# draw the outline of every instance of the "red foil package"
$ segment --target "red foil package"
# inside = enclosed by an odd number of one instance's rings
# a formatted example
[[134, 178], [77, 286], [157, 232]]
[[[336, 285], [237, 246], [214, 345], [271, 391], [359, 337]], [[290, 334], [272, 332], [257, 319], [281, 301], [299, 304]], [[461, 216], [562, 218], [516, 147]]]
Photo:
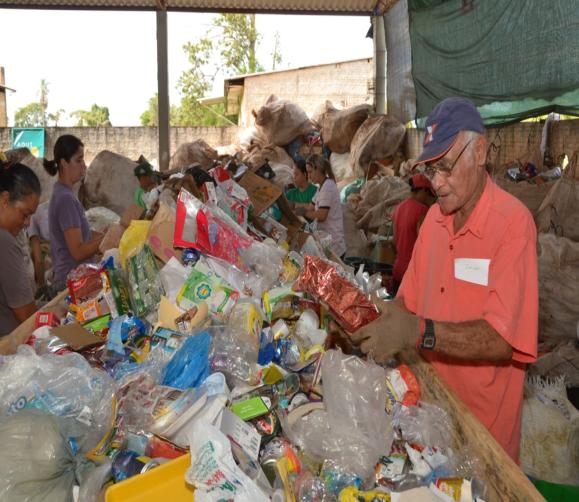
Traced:
[[332, 314], [344, 330], [350, 333], [354, 332], [379, 317], [379, 313], [374, 305], [364, 294], [359, 287], [340, 275], [335, 266], [317, 257], [306, 255], [301, 273], [293, 287], [294, 290], [308, 293], [318, 300], [327, 304]]

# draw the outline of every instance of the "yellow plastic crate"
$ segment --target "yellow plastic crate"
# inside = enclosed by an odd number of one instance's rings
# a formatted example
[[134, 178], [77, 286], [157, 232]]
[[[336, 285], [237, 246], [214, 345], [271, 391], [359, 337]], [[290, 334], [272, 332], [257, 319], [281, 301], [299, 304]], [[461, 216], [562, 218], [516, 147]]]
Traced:
[[194, 488], [188, 485], [185, 480], [185, 474], [191, 463], [190, 453], [159, 466], [146, 473], [135, 476], [110, 487], [106, 490], [106, 502], [155, 502], [166, 500], [173, 502], [192, 502], [194, 498]]

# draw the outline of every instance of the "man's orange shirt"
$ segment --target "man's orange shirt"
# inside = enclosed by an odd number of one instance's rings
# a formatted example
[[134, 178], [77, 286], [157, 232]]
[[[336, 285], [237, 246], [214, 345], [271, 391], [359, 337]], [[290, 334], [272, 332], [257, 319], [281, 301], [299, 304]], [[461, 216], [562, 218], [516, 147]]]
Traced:
[[411, 261], [398, 293], [408, 309], [421, 317], [443, 322], [460, 322], [484, 319], [513, 347], [512, 359], [506, 362], [466, 361], [450, 358], [436, 352], [422, 351], [444, 380], [460, 397], [514, 460], [518, 461], [525, 366], [536, 359], [538, 328], [538, 290], [536, 240], [536, 228], [530, 213], [522, 203], [501, 189], [488, 176], [484, 191], [464, 227], [455, 235], [453, 228], [453, 215], [444, 216], [437, 203], [430, 209], [420, 230]]

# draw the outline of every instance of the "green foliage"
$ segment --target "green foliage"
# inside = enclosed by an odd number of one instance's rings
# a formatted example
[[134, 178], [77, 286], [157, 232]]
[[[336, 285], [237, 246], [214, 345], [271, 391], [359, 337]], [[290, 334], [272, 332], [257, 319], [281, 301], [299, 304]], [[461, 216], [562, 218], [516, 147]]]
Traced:
[[54, 127], [58, 127], [58, 124], [60, 120], [64, 115], [65, 114], [65, 110], [63, 109], [59, 109], [54, 112], [50, 113], [47, 114], [47, 121], [53, 123], [49, 125], [51, 125]]
[[45, 111], [41, 103], [37, 102], [32, 102], [16, 111], [14, 121], [15, 127], [44, 127], [46, 124], [46, 118]]
[[231, 75], [252, 73], [263, 71], [263, 67], [258, 63], [256, 56], [256, 50], [258, 45], [262, 38], [256, 29], [255, 18], [255, 14], [248, 15], [238, 14], [222, 14], [213, 20], [213, 26], [219, 29], [221, 33], [219, 48], [222, 66], [225, 72]]
[[[230, 124], [233, 117], [224, 117], [224, 104], [206, 106], [199, 102], [212, 88], [216, 75], [220, 72], [228, 76], [259, 72], [265, 69], [257, 59], [256, 52], [262, 38], [256, 28], [255, 15], [233, 14], [221, 14], [213, 19], [210, 29], [205, 35], [196, 41], [185, 44], [183, 48], [188, 57], [190, 67], [181, 74], [177, 85], [182, 97], [180, 105], [171, 107], [171, 125], [190, 126], [218, 126]], [[146, 125], [154, 125], [158, 124], [156, 99], [154, 96], [149, 102], [149, 108], [141, 116], [141, 124]], [[279, 51], [279, 35], [277, 35], [272, 60], [274, 67], [282, 61]]]
[[76, 127], [92, 127], [111, 126], [108, 107], [95, 104], [93, 104], [90, 110], [78, 110], [70, 114], [70, 116], [77, 119]]

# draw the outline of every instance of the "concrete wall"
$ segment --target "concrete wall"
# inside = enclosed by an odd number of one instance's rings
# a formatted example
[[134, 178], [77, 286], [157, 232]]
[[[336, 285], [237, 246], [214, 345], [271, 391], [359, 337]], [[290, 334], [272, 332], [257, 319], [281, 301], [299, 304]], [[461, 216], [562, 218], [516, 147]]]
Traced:
[[372, 58], [331, 64], [321, 65], [246, 77], [244, 81], [244, 89], [239, 120], [240, 126], [245, 127], [253, 126], [254, 121], [250, 111], [259, 109], [271, 94], [275, 94], [279, 98], [287, 99], [298, 104], [311, 116], [326, 100], [330, 100], [336, 107], [343, 108], [364, 103], [373, 103], [373, 67]]
[[[80, 138], [85, 145], [85, 157], [88, 165], [101, 150], [109, 150], [135, 160], [142, 154], [151, 161], [158, 158], [158, 141], [157, 128], [141, 127], [73, 127], [71, 128], [47, 128], [45, 136], [45, 153], [48, 158], [52, 158], [53, 147], [56, 140], [61, 134], [72, 134]], [[180, 144], [203, 138], [212, 148], [228, 145], [237, 141], [238, 127], [232, 126], [230, 127], [172, 127], [170, 133], [170, 143], [171, 153], [174, 153]], [[0, 149], [5, 150], [11, 148], [11, 128], [0, 128]]]
[[[533, 158], [539, 150], [542, 136], [543, 123], [519, 123], [498, 128], [489, 128], [486, 133], [488, 141], [491, 146], [489, 153], [489, 159], [498, 171], [501, 167], [519, 158], [522, 162], [529, 160], [534, 163]], [[551, 123], [549, 134], [549, 146], [554, 160], [566, 153], [570, 158], [574, 152], [579, 150], [579, 120], [565, 120]], [[408, 158], [416, 158], [422, 150], [424, 130], [409, 129], [406, 136], [405, 153]]]

